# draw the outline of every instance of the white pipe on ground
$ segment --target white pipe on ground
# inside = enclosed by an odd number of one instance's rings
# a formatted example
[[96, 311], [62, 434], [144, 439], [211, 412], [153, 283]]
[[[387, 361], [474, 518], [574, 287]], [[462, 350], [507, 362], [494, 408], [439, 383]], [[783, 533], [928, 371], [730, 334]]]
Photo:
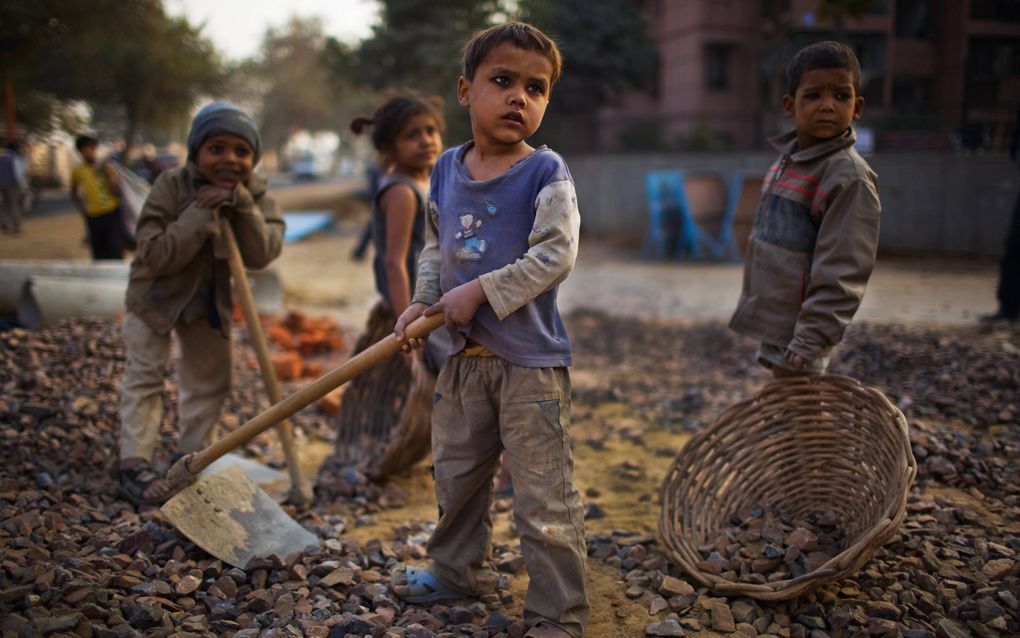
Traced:
[[24, 328], [37, 329], [66, 318], [87, 317], [100, 317], [113, 318], [123, 313], [127, 280], [40, 275], [31, 275], [25, 283], [17, 307], [17, 320]]
[[[129, 263], [125, 261], [93, 262], [69, 262], [34, 260], [0, 260], [0, 316], [16, 317], [22, 326], [35, 329], [65, 318], [91, 316], [114, 317], [124, 312], [124, 298], [128, 281]], [[259, 271], [249, 271], [248, 276], [258, 311], [266, 315], [277, 315], [284, 311], [282, 284], [278, 273], [272, 268]]]
[[128, 279], [129, 263], [125, 261], [83, 262], [36, 260], [0, 260], [0, 316], [14, 316], [17, 312], [18, 305], [25, 284], [32, 275], [82, 278], [87, 279], [98, 279], [121, 280], [125, 285]]

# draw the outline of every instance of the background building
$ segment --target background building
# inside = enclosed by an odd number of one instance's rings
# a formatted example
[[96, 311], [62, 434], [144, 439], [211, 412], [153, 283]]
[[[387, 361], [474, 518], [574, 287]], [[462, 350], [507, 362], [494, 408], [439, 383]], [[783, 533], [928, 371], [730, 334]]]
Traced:
[[848, 0], [638, 0], [660, 54], [658, 81], [650, 93], [629, 93], [620, 105], [601, 112], [599, 145], [603, 150], [630, 149], [739, 150], [762, 147], [764, 137], [783, 128], [780, 100], [785, 90], [785, 64], [800, 47], [824, 39], [841, 39], [852, 45], [862, 64], [861, 94], [867, 102], [861, 126], [873, 129], [878, 148], [914, 150], [952, 148], [1005, 150], [1020, 110], [1020, 0], [875, 0], [871, 3]]

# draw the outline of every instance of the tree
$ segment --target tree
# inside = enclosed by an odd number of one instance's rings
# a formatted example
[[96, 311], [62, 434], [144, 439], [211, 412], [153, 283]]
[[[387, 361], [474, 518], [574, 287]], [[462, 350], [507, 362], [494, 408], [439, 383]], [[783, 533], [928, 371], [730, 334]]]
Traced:
[[246, 65], [245, 75], [255, 88], [262, 105], [259, 111], [260, 128], [265, 146], [279, 151], [294, 132], [304, 129], [311, 130], [336, 129], [342, 125], [334, 110], [335, 98], [331, 74], [327, 68], [325, 55], [326, 41], [319, 18], [300, 18], [294, 17], [283, 28], [266, 30], [258, 58]]
[[507, 15], [507, 0], [433, 0], [427, 3], [416, 0], [381, 0], [380, 23], [373, 28], [373, 35], [360, 45], [354, 65], [359, 81], [378, 90], [407, 87], [442, 97], [447, 102], [448, 137], [458, 143], [470, 135], [467, 121], [456, 101], [456, 80], [461, 72], [461, 52], [464, 45], [475, 32], [491, 25], [495, 19]]
[[8, 138], [16, 138], [18, 127], [33, 132], [50, 132], [67, 110], [62, 102], [51, 92], [44, 90], [38, 80], [49, 71], [59, 70], [60, 65], [55, 64], [54, 50], [59, 50], [71, 31], [70, 25], [87, 21], [89, 16], [78, 11], [77, 3], [63, 3], [52, 0], [10, 0], [0, 4], [0, 76], [6, 107], [5, 120]]
[[521, 0], [519, 14], [521, 18], [536, 25], [556, 40], [563, 56], [564, 63], [563, 76], [552, 92], [547, 121], [540, 132], [540, 137], [556, 141], [556, 146], [565, 150], [586, 150], [598, 142], [597, 114], [601, 108], [615, 102], [630, 89], [650, 89], [655, 79], [658, 56], [655, 46], [648, 36], [645, 22], [634, 0]]
[[84, 34], [72, 51], [88, 71], [81, 73], [72, 90], [86, 100], [121, 109], [126, 121], [124, 155], [128, 153], [142, 126], [164, 126], [187, 113], [200, 95], [217, 92], [221, 85], [220, 60], [210, 42], [184, 18], [171, 18], [166, 15], [159, 0], [98, 0], [117, 28], [116, 37], [110, 37], [110, 29]]
[[187, 113], [198, 96], [217, 91], [221, 82], [220, 61], [212, 45], [186, 19], [167, 17], [160, 0], [92, 0], [88, 3], [62, 2], [58, 0], [9, 0], [3, 7], [4, 36], [10, 30], [16, 32], [9, 51], [4, 47], [5, 72], [31, 91], [39, 91], [67, 100], [84, 100], [96, 107], [115, 108], [124, 118], [125, 153], [129, 151], [141, 128], [165, 126]]

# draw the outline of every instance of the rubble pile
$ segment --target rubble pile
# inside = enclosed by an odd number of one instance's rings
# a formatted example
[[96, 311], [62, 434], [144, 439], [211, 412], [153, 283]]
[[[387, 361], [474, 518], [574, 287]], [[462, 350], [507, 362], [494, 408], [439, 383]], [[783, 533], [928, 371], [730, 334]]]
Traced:
[[[294, 516], [324, 541], [317, 550], [254, 561], [241, 570], [214, 559], [169, 525], [155, 508], [138, 512], [118, 498], [110, 471], [116, 457], [120, 379], [124, 355], [116, 323], [73, 320], [39, 332], [0, 331], [0, 579], [0, 636], [234, 636], [239, 637], [316, 636], [520, 638], [524, 633], [517, 580], [525, 578], [518, 544], [496, 544], [492, 557], [502, 576], [498, 592], [450, 605], [416, 606], [397, 601], [385, 583], [402, 561], [421, 563], [434, 521], [410, 520], [359, 544], [350, 532], [365, 515], [402, 506], [407, 498], [397, 486], [373, 484], [355, 471], [336, 473], [335, 502]], [[1020, 399], [1016, 333], [861, 325], [852, 327], [831, 368], [883, 389], [907, 413], [919, 472], [903, 527], [859, 573], [789, 602], [768, 602], [716, 596], [671, 565], [652, 533], [621, 530], [589, 531], [590, 570], [618, 578], [618, 594], [607, 603], [621, 611], [628, 600], [640, 604], [642, 633], [649, 636], [921, 637], [1004, 636], [1020, 634]], [[586, 461], [600, 458], [599, 437], [627, 437], [635, 442], [651, 432], [685, 433], [709, 423], [722, 409], [754, 392], [770, 377], [753, 362], [754, 343], [729, 333], [720, 323], [640, 322], [585, 312], [568, 318], [575, 352], [573, 427], [584, 434]], [[770, 543], [786, 557], [797, 544], [809, 560], [812, 541], [820, 547], [836, 529], [828, 520], [779, 522], [779, 513], [734, 512], [734, 543], [725, 543], [727, 561], [740, 533], [774, 523], [783, 532]], [[235, 357], [234, 386], [222, 419], [224, 428], [236, 427], [268, 407], [257, 368], [244, 350]], [[598, 501], [621, 482], [641, 483], [648, 464], [669, 464], [661, 450], [647, 449], [647, 456], [607, 469], [605, 485], [585, 485], [587, 511], [595, 525], [612, 525], [614, 511]], [[314, 406], [291, 419], [303, 437], [332, 439], [335, 425]], [[171, 370], [166, 387], [167, 430], [162, 433], [162, 455], [173, 453], [176, 388]], [[617, 421], [605, 416], [605, 405], [621, 405], [638, 417]], [[589, 631], [589, 636], [618, 636], [611, 618]], [[261, 457], [268, 446], [261, 437], [247, 446], [246, 455]], [[658, 491], [649, 484], [639, 498], [653, 503]], [[234, 329], [239, 348], [247, 347], [242, 327]], [[498, 500], [498, 516], [505, 516], [509, 501]]]
[[[860, 324], [852, 326], [832, 361], [831, 372], [852, 376], [881, 389], [907, 414], [918, 474], [902, 530], [854, 578], [827, 585], [807, 596], [779, 603], [716, 596], [669, 563], [654, 535], [619, 529], [589, 536], [589, 554], [594, 560], [616, 570], [627, 598], [646, 604], [650, 617], [645, 636], [723, 635], [800, 637], [879, 636], [912, 638], [1020, 635], [1020, 486], [1020, 335], [1011, 330], [941, 329]], [[750, 395], [771, 377], [753, 362], [757, 344], [726, 331], [722, 324], [634, 322], [591, 312], [577, 315], [571, 324], [579, 369], [598, 367], [602, 385], [575, 393], [575, 422], [596, 416], [600, 402], [621, 401], [635, 408], [649, 424], [678, 431], [697, 429], [735, 401]], [[790, 520], [775, 526], [771, 561], [761, 540], [748, 533], [760, 512], [738, 512], [715, 544], [700, 549], [705, 559], [698, 568], [748, 581], [789, 576], [790, 535], [817, 535], [818, 529], [788, 530]], [[617, 436], [641, 442], [642, 434], [630, 420], [616, 433], [612, 420], [601, 420], [602, 440]], [[838, 534], [838, 525], [821, 528]]]

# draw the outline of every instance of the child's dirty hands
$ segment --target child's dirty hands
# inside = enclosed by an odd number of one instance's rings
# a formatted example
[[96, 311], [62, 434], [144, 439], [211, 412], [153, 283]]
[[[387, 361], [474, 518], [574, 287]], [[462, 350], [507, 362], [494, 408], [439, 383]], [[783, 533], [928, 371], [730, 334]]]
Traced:
[[792, 369], [799, 370], [808, 362], [805, 358], [787, 349], [784, 355], [785, 359]]
[[208, 185], [206, 185], [199, 188], [195, 197], [195, 203], [197, 207], [207, 209], [214, 209], [224, 203], [232, 201], [234, 194], [233, 189]]
[[454, 330], [471, 322], [479, 307], [488, 300], [478, 278], [454, 288], [443, 295], [437, 303], [427, 309], [424, 314], [428, 316], [443, 311], [445, 323], [448, 329]]
[[[424, 314], [429, 307], [425, 304], [420, 302], [410, 304], [397, 319], [394, 329], [394, 335], [399, 340], [403, 340], [406, 327], [415, 320]], [[425, 339], [409, 339], [407, 343], [400, 349], [405, 353], [425, 345]]]

